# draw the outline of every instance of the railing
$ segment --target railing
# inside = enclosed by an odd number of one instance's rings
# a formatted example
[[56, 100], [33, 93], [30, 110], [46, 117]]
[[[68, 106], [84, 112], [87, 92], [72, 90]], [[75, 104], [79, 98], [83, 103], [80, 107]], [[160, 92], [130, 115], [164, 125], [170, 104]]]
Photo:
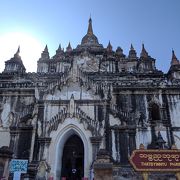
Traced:
[[46, 129], [47, 135], [49, 135], [51, 131], [55, 130], [53, 131], [57, 130], [59, 124], [62, 123], [63, 123], [63, 122], [68, 116], [68, 109], [65, 107], [59, 111], [58, 114], [57, 114], [53, 117], [50, 119], [52, 120], [46, 121]]
[[57, 80], [49, 82], [46, 83], [47, 88], [46, 92], [49, 93], [50, 92], [56, 87], [62, 88], [66, 83], [71, 72], [71, 68], [66, 71], [59, 77], [58, 78]]
[[118, 105], [115, 105], [111, 104], [110, 107], [110, 112], [114, 117], [118, 117], [120, 120], [122, 125], [125, 121], [125, 123], [129, 123], [128, 122], [131, 118], [132, 114], [131, 113], [126, 111], [122, 111], [121, 109], [116, 106]]
[[25, 83], [27, 82], [23, 83], [25, 82], [21, 83], [15, 83], [11, 82], [13, 83], [7, 82], [8, 83], [3, 82], [3, 84], [1, 81], [0, 86], [0, 88], [31, 88], [35, 87], [34, 83]]
[[77, 106], [76, 111], [77, 117], [79, 117], [81, 123], [83, 123], [84, 127], [92, 132], [92, 135], [95, 136], [99, 135], [99, 130], [100, 126], [99, 121], [97, 121], [91, 118], [83, 111], [78, 107]]

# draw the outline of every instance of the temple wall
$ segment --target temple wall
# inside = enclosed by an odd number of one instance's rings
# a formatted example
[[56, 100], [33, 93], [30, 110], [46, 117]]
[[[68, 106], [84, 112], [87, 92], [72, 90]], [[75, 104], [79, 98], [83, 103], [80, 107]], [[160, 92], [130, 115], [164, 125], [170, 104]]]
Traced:
[[172, 125], [174, 127], [180, 127], [180, 95], [167, 95], [168, 99], [169, 107], [170, 116]]
[[44, 113], [44, 120], [47, 121], [51, 120], [54, 116], [58, 114], [58, 112], [60, 112], [63, 108], [63, 106], [61, 107], [57, 105], [53, 105], [49, 103], [47, 103], [45, 104]]
[[173, 132], [175, 144], [178, 149], [180, 149], [180, 132], [176, 131], [174, 132]]
[[0, 147], [5, 146], [9, 146], [10, 140], [10, 133], [8, 129], [3, 129], [1, 126], [0, 129]]
[[146, 129], [137, 128], [136, 133], [136, 147], [139, 148], [140, 144], [143, 144], [146, 148], [151, 142], [151, 134], [150, 127], [149, 127]]
[[94, 99], [95, 95], [92, 94], [92, 92], [86, 90], [86, 88], [84, 87], [81, 88], [79, 85], [80, 84], [70, 82], [70, 83], [66, 85], [68, 86], [64, 86], [61, 90], [55, 89], [53, 93], [54, 94], [47, 94], [45, 97], [46, 100], [69, 100], [71, 97], [73, 93], [73, 95], [75, 100], [84, 99]]

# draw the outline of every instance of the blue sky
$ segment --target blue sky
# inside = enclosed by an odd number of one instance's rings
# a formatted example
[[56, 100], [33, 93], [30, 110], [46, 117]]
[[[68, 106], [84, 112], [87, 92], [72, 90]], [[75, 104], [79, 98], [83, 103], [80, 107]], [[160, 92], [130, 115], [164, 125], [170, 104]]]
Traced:
[[[152, 57], [156, 59], [156, 64], [157, 68], [167, 72], [170, 64], [172, 47], [174, 50], [179, 60], [180, 58], [180, 0], [88, 0], [49, 0], [45, 1], [41, 0], [15, 0], [17, 1], [9, 0], [5, 1], [1, 0], [0, 11], [0, 37], [9, 32], [23, 32], [29, 34], [35, 38], [41, 43], [43, 47], [47, 44], [50, 52], [50, 56], [54, 55], [59, 43], [65, 48], [70, 40], [73, 49], [81, 42], [82, 37], [86, 34], [89, 16], [91, 15], [93, 23], [93, 29], [95, 34], [98, 38], [105, 48], [107, 45], [110, 39], [114, 51], [119, 45], [127, 56], [131, 42], [139, 55], [141, 50], [141, 44], [144, 43], [146, 49]], [[0, 62], [3, 66], [5, 59], [1, 55], [3, 50], [0, 49]], [[32, 59], [31, 63], [36, 65], [38, 59]], [[29, 50], [29, 55], [33, 53], [34, 49], [31, 47]], [[8, 55], [12, 57], [14, 53], [11, 49]], [[29, 67], [25, 67], [30, 71], [37, 71]], [[39, 58], [43, 49], [39, 50]], [[6, 43], [10, 45], [10, 41]]]

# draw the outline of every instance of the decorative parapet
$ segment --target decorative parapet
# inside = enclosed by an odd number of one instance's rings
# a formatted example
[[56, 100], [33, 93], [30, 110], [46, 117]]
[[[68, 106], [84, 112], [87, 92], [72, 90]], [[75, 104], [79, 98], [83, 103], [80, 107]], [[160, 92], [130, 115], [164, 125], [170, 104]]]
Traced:
[[46, 128], [47, 136], [49, 136], [52, 131], [56, 131], [58, 127], [59, 124], [64, 122], [65, 119], [70, 117], [71, 118], [75, 117], [75, 118], [79, 119], [79, 122], [83, 124], [84, 128], [90, 130], [92, 134], [92, 136], [99, 136], [100, 134], [100, 130], [102, 127], [100, 125], [99, 121], [97, 121], [91, 118], [83, 111], [78, 107], [76, 107], [74, 112], [72, 115], [72, 112], [70, 113], [69, 107], [65, 107], [61, 110], [60, 110], [58, 114], [57, 114], [50, 120], [46, 122]]
[[0, 85], [0, 89], [7, 88], [19, 88], [17, 89], [22, 88], [34, 88], [35, 87], [34, 83], [26, 82], [19, 83], [11, 82], [1, 82]]

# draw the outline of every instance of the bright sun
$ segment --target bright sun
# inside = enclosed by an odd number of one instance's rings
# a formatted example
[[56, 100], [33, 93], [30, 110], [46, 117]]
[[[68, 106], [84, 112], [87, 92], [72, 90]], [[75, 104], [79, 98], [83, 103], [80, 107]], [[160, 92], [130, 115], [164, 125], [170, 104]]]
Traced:
[[0, 71], [1, 73], [4, 69], [4, 62], [12, 57], [13, 57], [17, 50], [18, 46], [20, 46], [20, 55], [26, 69], [26, 72], [36, 72], [37, 66], [37, 61], [40, 57], [43, 50], [44, 46], [42, 43], [32, 36], [31, 35], [19, 32], [12, 32], [6, 34], [0, 35], [0, 63], [1, 63], [0, 67]]

